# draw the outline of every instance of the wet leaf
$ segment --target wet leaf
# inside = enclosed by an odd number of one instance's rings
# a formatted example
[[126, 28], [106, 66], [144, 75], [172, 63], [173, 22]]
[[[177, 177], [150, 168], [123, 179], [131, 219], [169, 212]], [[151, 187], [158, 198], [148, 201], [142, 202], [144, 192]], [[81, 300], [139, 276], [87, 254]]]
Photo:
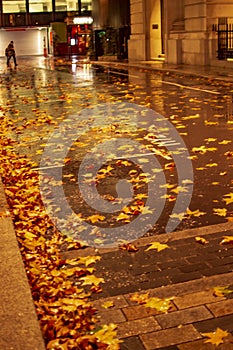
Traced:
[[134, 295], [130, 295], [130, 300], [138, 303], [139, 304], [143, 304], [147, 302], [149, 298], [149, 293], [142, 294], [136, 293], [132, 294]]
[[108, 301], [104, 302], [101, 306], [106, 309], [110, 308], [114, 306], [114, 302], [112, 301]]
[[174, 213], [170, 215], [170, 219], [171, 218], [179, 219], [181, 221], [185, 215], [185, 213]]
[[93, 223], [94, 223], [98, 222], [103, 221], [105, 220], [105, 216], [96, 214], [96, 215], [89, 216], [88, 215], [87, 220], [89, 220]]
[[217, 286], [219, 287], [214, 287], [213, 290], [213, 295], [217, 297], [221, 297], [225, 295], [233, 293], [233, 290], [230, 290], [228, 286]]
[[97, 339], [102, 343], [107, 344], [109, 345], [108, 349], [115, 350], [121, 349], [120, 348], [119, 344], [123, 341], [117, 339], [116, 336], [116, 331], [115, 331], [117, 327], [115, 324], [108, 324], [110, 325], [106, 325], [102, 326], [102, 329], [98, 331], [94, 334]]
[[225, 217], [227, 214], [227, 209], [225, 208], [213, 208], [213, 211], [215, 215], [221, 216]]
[[224, 140], [218, 143], [221, 145], [226, 145], [232, 142], [231, 140]]
[[104, 283], [104, 279], [103, 278], [99, 278], [93, 275], [86, 275], [88, 276], [81, 277], [80, 280], [84, 282], [82, 283], [83, 287], [85, 285], [92, 285], [92, 284], [96, 286], [97, 286], [101, 283]]
[[195, 237], [196, 242], [204, 245], [208, 243], [209, 243], [205, 238], [197, 236], [198, 237]]
[[231, 192], [232, 193], [225, 194], [223, 200], [224, 201], [226, 202], [226, 205], [228, 205], [232, 203], [233, 203], [233, 193]]
[[233, 236], [224, 236], [220, 243], [221, 244], [233, 244]]
[[76, 257], [78, 258], [72, 259], [68, 259], [66, 260], [66, 264], [71, 265], [83, 264], [87, 267], [92, 264], [100, 260], [101, 258], [102, 257], [95, 255], [97, 256]]
[[213, 152], [217, 151], [217, 148], [213, 147], [211, 148], [207, 148], [207, 147], [203, 145], [199, 147], [193, 147], [192, 150], [194, 153], [206, 154], [205, 153], [209, 151], [209, 152]]
[[166, 299], [162, 299], [154, 297], [152, 297], [148, 299], [148, 300], [145, 304], [145, 306], [151, 308], [155, 309], [160, 312], [167, 313], [170, 308], [172, 307], [171, 299], [167, 298]]
[[133, 244], [131, 243], [126, 243], [121, 245], [120, 244], [119, 249], [124, 250], [131, 252], [136, 252], [140, 249], [138, 248]]
[[166, 244], [162, 244], [159, 242], [152, 242], [150, 245], [145, 251], [153, 250], [157, 250], [159, 252], [167, 248], [171, 248]]
[[191, 216], [198, 217], [199, 217], [206, 214], [206, 212], [202, 212], [198, 209], [194, 211], [192, 211], [189, 209], [187, 209], [187, 214]]
[[230, 333], [219, 328], [217, 328], [216, 331], [208, 333], [202, 333], [202, 335], [209, 338], [209, 339], [204, 342], [206, 343], [210, 343], [218, 346], [219, 344], [223, 343], [223, 338], [227, 337]]

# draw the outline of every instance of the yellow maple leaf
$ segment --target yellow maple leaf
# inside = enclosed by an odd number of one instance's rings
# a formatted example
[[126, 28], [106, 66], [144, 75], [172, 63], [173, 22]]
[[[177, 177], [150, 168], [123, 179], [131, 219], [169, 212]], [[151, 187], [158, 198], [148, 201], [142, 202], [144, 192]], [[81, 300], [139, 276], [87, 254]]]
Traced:
[[171, 299], [167, 298], [165, 299], [161, 299], [156, 297], [153, 297], [149, 298], [145, 305], [147, 307], [153, 308], [160, 312], [162, 312], [166, 313], [172, 306]]
[[172, 189], [171, 192], [173, 192], [177, 194], [181, 192], [188, 192], [188, 191], [187, 187], [183, 186], [177, 186], [177, 187]]
[[105, 216], [96, 214], [88, 217], [87, 216], [87, 220], [89, 220], [93, 223], [100, 222], [98, 221], [103, 221], [105, 220]]
[[222, 244], [227, 244], [228, 243], [233, 244], [233, 236], [224, 236], [221, 242], [219, 243]]
[[119, 214], [116, 219], [117, 221], [121, 221], [122, 220], [126, 222], [130, 222], [130, 216], [127, 214], [122, 212], [122, 213]]
[[225, 217], [227, 213], [227, 209], [225, 208], [213, 208], [213, 210], [214, 214], [220, 216], [224, 216]]
[[219, 297], [221, 297], [225, 295], [225, 294], [229, 294], [233, 293], [233, 290], [227, 289], [230, 287], [226, 286], [217, 286], [219, 287], [214, 287], [213, 290], [213, 295]]
[[102, 258], [99, 256], [87, 256], [85, 257], [79, 257], [78, 259], [78, 263], [80, 264], [84, 264], [86, 267], [97, 261], [98, 261]]
[[93, 284], [93, 285], [97, 286], [101, 283], [105, 283], [104, 279], [103, 278], [99, 278], [93, 275], [89, 275], [82, 277], [79, 279], [83, 281], [82, 285], [89, 285]]
[[181, 220], [182, 220], [185, 214], [184, 212], [180, 213], [174, 213], [170, 215], [170, 218], [175, 218]]
[[144, 199], [148, 197], [148, 195], [143, 193], [138, 193], [135, 197], [135, 199], [140, 199], [138, 200]]
[[226, 205], [233, 203], [233, 193], [232, 192], [227, 194], [226, 194], [223, 196], [227, 198], [223, 198], [223, 201], [227, 202], [226, 203]]
[[204, 121], [205, 125], [219, 125], [219, 123], [217, 122], [211, 122], [206, 120]]
[[187, 209], [187, 214], [191, 216], [199, 217], [206, 214], [206, 212], [201, 212], [199, 209], [192, 211], [189, 209]]
[[157, 250], [159, 252], [167, 248], [171, 248], [166, 244], [162, 244], [158, 242], [152, 242], [151, 244], [145, 251], [153, 250]]
[[152, 214], [153, 212], [150, 208], [149, 210], [149, 206], [145, 206], [145, 207], [140, 208], [141, 213], [144, 214]]
[[224, 140], [218, 143], [221, 145], [225, 145], [228, 144], [232, 142], [231, 140]]
[[216, 163], [209, 163], [205, 165], [210, 168], [211, 167], [215, 167], [219, 165]]
[[204, 140], [208, 142], [213, 142], [217, 140], [216, 138], [208, 138]]
[[101, 306], [106, 309], [110, 308], [114, 306], [114, 302], [112, 301], [108, 301], [104, 302]]
[[144, 304], [148, 301], [149, 297], [149, 294], [147, 293], [143, 294], [135, 293], [132, 295], [130, 295], [130, 300], [138, 303], [139, 304]]
[[102, 343], [107, 344], [109, 345], [108, 349], [115, 350], [116, 350], [120, 349], [119, 345], [122, 341], [118, 339], [117, 338], [116, 336], [117, 334], [115, 330], [117, 327], [117, 325], [110, 323], [112, 324], [107, 325], [103, 325], [101, 329], [98, 331], [94, 333], [95, 338], [96, 338]]
[[203, 145], [199, 147], [193, 147], [192, 150], [195, 154], [196, 153], [205, 154], [207, 151], [212, 152], [216, 151], [218, 149], [214, 147], [210, 147], [208, 148]]
[[204, 245], [208, 243], [208, 242], [205, 238], [197, 236], [198, 237], [195, 237], [196, 242], [200, 243]]
[[206, 333], [202, 333], [202, 335], [209, 338], [209, 339], [206, 340], [205, 343], [209, 343], [208, 342], [215, 345], [219, 345], [219, 344], [223, 343], [223, 338], [228, 336], [230, 333], [219, 328], [217, 328], [214, 332]]
[[111, 166], [109, 164], [106, 169], [101, 169], [97, 172], [100, 173], [108, 174], [112, 171], [111, 170], [115, 169]]

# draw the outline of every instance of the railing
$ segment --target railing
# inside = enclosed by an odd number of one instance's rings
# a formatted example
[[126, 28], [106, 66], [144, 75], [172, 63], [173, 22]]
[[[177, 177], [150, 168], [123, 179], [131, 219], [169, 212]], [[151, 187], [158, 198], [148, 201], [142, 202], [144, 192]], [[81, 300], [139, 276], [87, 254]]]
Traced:
[[218, 24], [214, 26], [216, 27], [214, 29], [216, 30], [218, 37], [218, 43], [217, 58], [220, 60], [225, 60], [229, 58], [233, 58], [233, 18], [221, 17], [219, 18], [218, 19]]

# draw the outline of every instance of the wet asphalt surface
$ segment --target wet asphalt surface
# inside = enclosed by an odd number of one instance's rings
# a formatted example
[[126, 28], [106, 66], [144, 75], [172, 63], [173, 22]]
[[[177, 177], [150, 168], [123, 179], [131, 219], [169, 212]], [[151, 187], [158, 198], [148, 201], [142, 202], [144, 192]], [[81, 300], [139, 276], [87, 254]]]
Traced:
[[[221, 83], [208, 79], [187, 76], [165, 72], [155, 72], [131, 68], [125, 70], [77, 62], [71, 65], [60, 60], [55, 64], [45, 63], [42, 58], [39, 63], [22, 61], [17, 70], [7, 70], [2, 65], [0, 81], [1, 87], [0, 96], [1, 112], [6, 114], [8, 119], [8, 137], [15, 141], [14, 150], [32, 160], [32, 167], [38, 170], [42, 178], [44, 200], [59, 224], [59, 229], [64, 229], [65, 233], [98, 244], [113, 243], [116, 237], [119, 241], [133, 239], [145, 235], [163, 233], [171, 217], [179, 222], [175, 230], [209, 225], [233, 220], [233, 176], [233, 119], [232, 110], [233, 83], [225, 82]], [[193, 171], [190, 177], [186, 176], [191, 161]], [[150, 114], [146, 123], [148, 109], [157, 112]], [[190, 209], [188, 214], [184, 211], [185, 204]], [[159, 213], [155, 221], [153, 217], [155, 211]], [[174, 207], [179, 197], [180, 206]], [[135, 221], [141, 215], [141, 221]], [[175, 133], [169, 131], [174, 127]], [[112, 236], [108, 243], [108, 235]]]

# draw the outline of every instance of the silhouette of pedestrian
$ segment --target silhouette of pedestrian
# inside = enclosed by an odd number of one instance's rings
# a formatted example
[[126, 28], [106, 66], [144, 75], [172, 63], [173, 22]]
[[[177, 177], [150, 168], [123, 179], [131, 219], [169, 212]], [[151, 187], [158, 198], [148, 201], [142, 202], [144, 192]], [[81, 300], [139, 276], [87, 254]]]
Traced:
[[13, 59], [15, 67], [17, 66], [16, 57], [14, 46], [14, 42], [12, 41], [11, 41], [5, 50], [5, 54], [7, 58], [7, 64], [8, 68], [10, 65], [10, 61], [13, 56]]

